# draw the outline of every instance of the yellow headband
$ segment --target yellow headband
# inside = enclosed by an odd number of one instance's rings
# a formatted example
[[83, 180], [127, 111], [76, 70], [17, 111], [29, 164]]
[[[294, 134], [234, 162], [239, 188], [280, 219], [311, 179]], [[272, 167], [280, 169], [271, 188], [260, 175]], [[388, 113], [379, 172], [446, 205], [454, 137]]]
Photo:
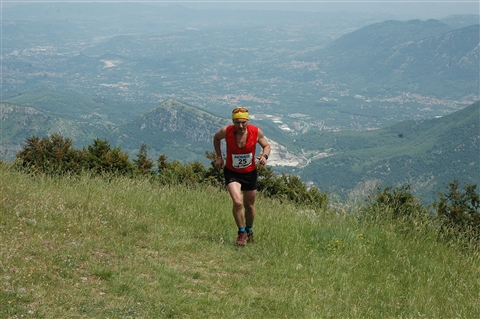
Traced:
[[233, 110], [232, 115], [232, 120], [238, 119], [242, 119], [249, 120], [249, 118], [248, 109], [244, 108], [237, 108]]

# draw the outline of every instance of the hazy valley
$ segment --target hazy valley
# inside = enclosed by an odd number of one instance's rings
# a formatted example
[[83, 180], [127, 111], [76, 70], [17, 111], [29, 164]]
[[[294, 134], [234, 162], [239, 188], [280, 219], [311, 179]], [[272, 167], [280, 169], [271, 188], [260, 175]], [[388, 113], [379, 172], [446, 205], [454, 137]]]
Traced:
[[[441, 20], [420, 20], [396, 21], [377, 14], [356, 15], [345, 13], [220, 12], [194, 10], [176, 6], [161, 7], [136, 4], [63, 4], [19, 6], [3, 10], [2, 31], [3, 40], [2, 63], [2, 158], [11, 160], [27, 136], [60, 132], [75, 141], [77, 147], [85, 146], [98, 136], [133, 153], [143, 142], [148, 144], [153, 159], [159, 154], [184, 161], [205, 160], [204, 153], [211, 150], [211, 137], [215, 129], [228, 122], [229, 112], [237, 105], [248, 106], [254, 123], [260, 125], [275, 145], [271, 163], [277, 170], [297, 174], [319, 186], [338, 192], [350, 192], [360, 185], [385, 182], [391, 185], [411, 182], [423, 197], [442, 187], [441, 183], [455, 178], [471, 183], [479, 182], [478, 135], [478, 100], [479, 38], [478, 15], [451, 16]], [[442, 123], [443, 118], [450, 124], [428, 132], [427, 123]], [[433, 154], [455, 154], [443, 158], [436, 167]], [[440, 146], [440, 140], [456, 143], [458, 147]], [[463, 114], [460, 119], [448, 116], [454, 113]], [[350, 141], [343, 147], [338, 140]]]

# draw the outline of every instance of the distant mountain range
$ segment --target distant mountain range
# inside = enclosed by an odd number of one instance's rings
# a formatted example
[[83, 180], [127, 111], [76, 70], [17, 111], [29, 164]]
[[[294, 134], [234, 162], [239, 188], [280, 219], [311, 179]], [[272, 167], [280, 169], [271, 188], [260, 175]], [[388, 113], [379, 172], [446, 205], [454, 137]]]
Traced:
[[[311, 123], [329, 119], [325, 127], [351, 129], [351, 122], [341, 119], [345, 112], [359, 115], [360, 128], [377, 128], [407, 119], [441, 115], [474, 102], [479, 98], [478, 51], [479, 38], [478, 15], [453, 16], [440, 20], [385, 21], [377, 14], [356, 15], [346, 13], [292, 12], [208, 11], [183, 8], [179, 6], [155, 6], [144, 3], [37, 3], [3, 9], [2, 54], [3, 101], [37, 108], [68, 118], [79, 115], [86, 119], [95, 118], [118, 124], [145, 112], [162, 101], [171, 98], [198, 106], [216, 114], [227, 115], [224, 110], [238, 102], [281, 118], [291, 127], [296, 120], [286, 116], [292, 109], [311, 117]], [[69, 95], [71, 102], [78, 98], [80, 107], [68, 106], [53, 101], [54, 94]], [[398, 115], [398, 105], [406, 100], [413, 111]], [[50, 100], [38, 96], [41, 91], [55, 91]], [[356, 96], [365, 97], [369, 107], [363, 108]], [[442, 100], [425, 112], [431, 99]], [[387, 116], [379, 116], [386, 108], [390, 109]]]
[[404, 91], [433, 95], [439, 92], [456, 97], [459, 92], [470, 92], [478, 94], [479, 82], [479, 24], [472, 25], [457, 29], [453, 29], [449, 24], [436, 20], [412, 20], [410, 21], [387, 21], [370, 25], [343, 36], [331, 43], [327, 49], [318, 52], [319, 58], [325, 60], [329, 76], [340, 81], [348, 83], [354, 87], [362, 86], [366, 91], [383, 91], [387, 92]]

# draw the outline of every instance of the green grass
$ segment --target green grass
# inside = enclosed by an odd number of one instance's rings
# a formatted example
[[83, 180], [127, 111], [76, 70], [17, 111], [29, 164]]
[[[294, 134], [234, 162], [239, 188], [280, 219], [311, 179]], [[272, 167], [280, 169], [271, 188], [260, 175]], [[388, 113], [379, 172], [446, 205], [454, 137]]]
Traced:
[[255, 229], [256, 242], [243, 248], [234, 247], [236, 232], [229, 195], [211, 187], [160, 186], [149, 181], [118, 178], [107, 180], [87, 176], [56, 178], [26, 176], [0, 165], [1, 178], [0, 231], [0, 318], [447, 318], [480, 318], [480, 255], [478, 249], [439, 239], [433, 228], [421, 222], [358, 221], [358, 206], [350, 208], [341, 203], [318, 212], [258, 196]]

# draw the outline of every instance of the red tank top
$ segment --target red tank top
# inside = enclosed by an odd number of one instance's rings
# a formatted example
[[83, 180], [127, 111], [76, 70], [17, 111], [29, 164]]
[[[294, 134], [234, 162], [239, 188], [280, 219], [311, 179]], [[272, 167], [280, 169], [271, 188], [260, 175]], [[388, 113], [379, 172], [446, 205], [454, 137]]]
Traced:
[[258, 127], [251, 125], [247, 125], [247, 140], [245, 146], [241, 148], [238, 145], [236, 141], [235, 130], [234, 125], [229, 125], [226, 130], [226, 166], [228, 169], [238, 173], [246, 173], [254, 171], [256, 167], [255, 159], [256, 145], [258, 138]]

